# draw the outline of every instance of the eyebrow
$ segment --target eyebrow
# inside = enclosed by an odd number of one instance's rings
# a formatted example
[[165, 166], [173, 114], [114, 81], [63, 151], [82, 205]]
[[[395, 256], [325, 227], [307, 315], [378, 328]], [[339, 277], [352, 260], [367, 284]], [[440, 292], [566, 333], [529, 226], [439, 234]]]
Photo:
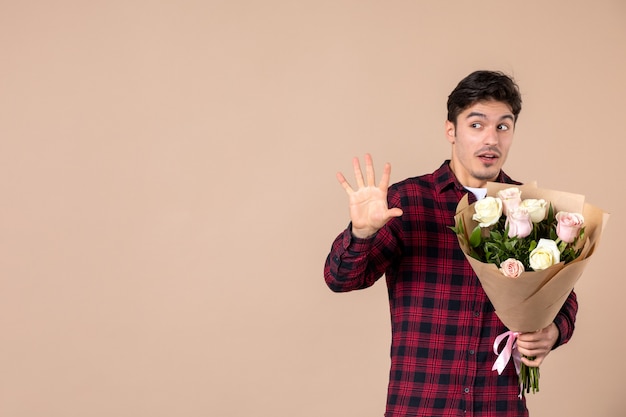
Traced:
[[[467, 115], [466, 119], [468, 119], [472, 117], [478, 117], [483, 119], [487, 119], [487, 117], [484, 113], [476, 112], [472, 112]], [[505, 119], [510, 119], [511, 121], [515, 121], [515, 120], [512, 114], [504, 114], [499, 120], [501, 121]]]

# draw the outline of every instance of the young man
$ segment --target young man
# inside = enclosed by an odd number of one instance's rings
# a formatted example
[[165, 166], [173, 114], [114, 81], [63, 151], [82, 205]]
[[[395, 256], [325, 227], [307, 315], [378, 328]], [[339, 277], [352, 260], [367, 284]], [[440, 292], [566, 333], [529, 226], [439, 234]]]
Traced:
[[[324, 273], [327, 285], [334, 291], [343, 292], [370, 287], [385, 273], [388, 288], [392, 326], [391, 367], [385, 417], [423, 416], [506, 417], [528, 416], [525, 398], [519, 398], [518, 376], [511, 363], [501, 375], [491, 369], [496, 357], [493, 351], [494, 338], [507, 330], [495, 314], [494, 309], [458, 244], [456, 234], [448, 228], [454, 225], [455, 209], [461, 198], [469, 192], [470, 203], [485, 196], [485, 185], [488, 180], [520, 185], [501, 170], [513, 141], [515, 125], [521, 109], [521, 97], [517, 86], [511, 78], [499, 72], [477, 71], [462, 80], [448, 97], [448, 117], [444, 132], [451, 145], [451, 159], [446, 161], [433, 173], [407, 179], [389, 187], [390, 165], [385, 165], [380, 183], [376, 186], [372, 158], [365, 155], [365, 178], [357, 158], [352, 161], [357, 187], [353, 188], [340, 172], [336, 176], [348, 195], [351, 221], [348, 228], [336, 238], [326, 261]], [[552, 324], [536, 332], [520, 335], [517, 342], [520, 353], [536, 360], [522, 359], [528, 366], [539, 366], [550, 351], [571, 339], [578, 305], [573, 291]]]

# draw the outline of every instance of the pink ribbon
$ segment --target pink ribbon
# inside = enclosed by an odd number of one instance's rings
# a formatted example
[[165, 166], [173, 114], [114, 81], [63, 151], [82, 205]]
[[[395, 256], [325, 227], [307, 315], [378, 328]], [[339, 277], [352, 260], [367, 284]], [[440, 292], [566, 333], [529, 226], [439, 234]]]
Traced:
[[[498, 356], [491, 370], [497, 370], [500, 376], [512, 356], [517, 374], [519, 375], [521, 367], [521, 356], [517, 348], [516, 340], [520, 333], [517, 332], [508, 331], [497, 336], [494, 342], [494, 353]], [[508, 338], [505, 346], [500, 353], [498, 351], [501, 342], [506, 338]]]

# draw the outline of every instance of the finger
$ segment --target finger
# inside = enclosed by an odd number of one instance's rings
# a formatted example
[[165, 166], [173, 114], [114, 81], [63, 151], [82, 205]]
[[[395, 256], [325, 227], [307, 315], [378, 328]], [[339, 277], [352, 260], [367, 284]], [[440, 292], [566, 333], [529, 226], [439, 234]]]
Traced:
[[357, 157], [353, 158], [353, 164], [354, 174], [359, 188], [363, 188], [365, 186], [363, 176], [360, 165], [359, 159]]
[[526, 335], [519, 335], [517, 340], [518, 344], [518, 345], [522, 345], [534, 342], [536, 339], [528, 334], [524, 334]]
[[537, 331], [533, 332], [522, 333], [518, 336], [518, 340], [522, 341], [523, 342], [534, 342], [538, 341], [542, 339], [541, 335], [541, 331]]
[[530, 357], [536, 356], [537, 352], [533, 349], [528, 348], [518, 345], [518, 347], [517, 347], [519, 351], [523, 356]]
[[385, 191], [388, 189], [390, 180], [391, 166], [389, 163], [386, 163], [384, 167], [383, 172], [379, 186], [381, 190]]
[[526, 345], [518, 344], [518, 349], [521, 354], [526, 356], [533, 357], [539, 357], [544, 356], [551, 351], [546, 345], [542, 344], [533, 343]]
[[387, 215], [390, 218], [394, 217], [398, 217], [402, 216], [403, 212], [402, 209], [398, 208], [392, 208], [388, 210]]
[[373, 187], [375, 187], [375, 175], [372, 158], [370, 154], [366, 154], [365, 157], [366, 174], [367, 178], [367, 185]]
[[348, 194], [350, 194], [354, 192], [352, 188], [348, 182], [347, 181], [345, 177], [341, 172], [337, 172], [336, 177], [338, 181], [340, 184]]
[[539, 367], [543, 361], [543, 357], [539, 358], [540, 357], [537, 357], [533, 360], [531, 360], [527, 357], [523, 356], [522, 358], [522, 362], [528, 366], [531, 367]]

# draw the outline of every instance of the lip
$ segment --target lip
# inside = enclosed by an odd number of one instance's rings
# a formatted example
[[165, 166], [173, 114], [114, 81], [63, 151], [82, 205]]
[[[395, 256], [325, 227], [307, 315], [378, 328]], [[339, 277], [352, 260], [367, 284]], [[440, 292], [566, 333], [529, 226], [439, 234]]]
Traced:
[[490, 163], [495, 163], [500, 157], [500, 155], [496, 153], [490, 152], [486, 153], [482, 153], [477, 155], [478, 159], [480, 159], [483, 163], [492, 164]]

